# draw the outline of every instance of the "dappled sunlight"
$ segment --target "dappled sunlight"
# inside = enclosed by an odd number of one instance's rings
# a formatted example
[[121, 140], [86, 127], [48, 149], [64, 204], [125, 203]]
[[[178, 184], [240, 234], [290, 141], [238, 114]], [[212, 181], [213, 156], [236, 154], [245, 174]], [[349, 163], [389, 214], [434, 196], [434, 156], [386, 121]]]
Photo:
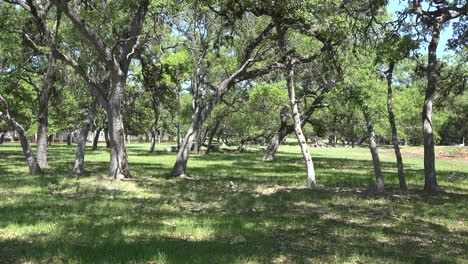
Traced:
[[[396, 172], [386, 174], [388, 186], [386, 194], [376, 194], [373, 190], [373, 174], [368, 168], [370, 160], [353, 159], [350, 155], [340, 156], [340, 151], [325, 150], [315, 157], [319, 187], [314, 190], [306, 188], [304, 170], [299, 153], [291, 147], [285, 147], [274, 162], [262, 162], [260, 152], [241, 154], [214, 154], [207, 156], [194, 156], [189, 165], [189, 176], [166, 181], [165, 176], [170, 170], [175, 154], [159, 153], [145, 156], [147, 145], [134, 145], [129, 153], [133, 178], [121, 181], [112, 180], [106, 177], [106, 153], [89, 152], [87, 162], [88, 176], [77, 180], [69, 175], [67, 160], [72, 160], [72, 147], [51, 146], [51, 157], [57, 153], [71, 153], [63, 160], [50, 161], [51, 167], [44, 175], [29, 176], [23, 163], [12, 163], [0, 169], [17, 173], [6, 175], [0, 185], [0, 258], [12, 263], [119, 263], [123, 262], [176, 263], [241, 263], [345, 263], [354, 262], [407, 263], [420, 262], [457, 263], [467, 258], [465, 247], [468, 233], [466, 204], [468, 197], [465, 181], [444, 181], [444, 167], [440, 173], [445, 191], [433, 196], [421, 192], [420, 163], [412, 163], [414, 170], [409, 170], [412, 191], [401, 193], [396, 186]], [[4, 161], [15, 154], [8, 145], [6, 154], [2, 146], [0, 159]], [[394, 171], [395, 163], [385, 160], [382, 164], [384, 171]]]

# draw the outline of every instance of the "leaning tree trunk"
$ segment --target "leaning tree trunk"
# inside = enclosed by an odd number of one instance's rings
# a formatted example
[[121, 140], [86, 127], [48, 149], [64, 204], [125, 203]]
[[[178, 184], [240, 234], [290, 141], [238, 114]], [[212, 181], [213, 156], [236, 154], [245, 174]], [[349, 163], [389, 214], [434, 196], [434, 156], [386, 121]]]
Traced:
[[440, 24], [436, 22], [433, 26], [432, 39], [429, 46], [428, 73], [428, 82], [426, 90], [422, 116], [423, 126], [424, 156], [424, 161], [425, 181], [424, 190], [428, 192], [434, 192], [439, 190], [438, 186], [435, 168], [435, 156], [432, 121], [432, 107], [435, 96], [437, 79], [438, 79], [437, 68], [437, 54], [436, 52], [440, 37]]
[[121, 104], [123, 101], [126, 78], [115, 73], [112, 79], [112, 89], [113, 93], [110, 99], [106, 110], [108, 118], [109, 130], [110, 163], [109, 176], [114, 179], [122, 179], [131, 177], [128, 164], [128, 157], [125, 145], [125, 138], [123, 118]]
[[292, 128], [287, 125], [287, 107], [283, 107], [281, 110], [280, 115], [280, 120], [281, 120], [279, 129], [278, 130], [272, 138], [269, 144], [263, 157], [264, 162], [265, 161], [270, 161], [274, 160], [274, 157], [280, 145], [280, 144], [284, 138], [285, 137], [295, 129], [289, 129]]
[[387, 96], [387, 107], [392, 134], [392, 141], [394, 149], [397, 162], [398, 173], [399, 181], [399, 185], [401, 190], [406, 191], [408, 190], [406, 183], [403, 167], [403, 162], [398, 140], [397, 127], [396, 129], [395, 117], [393, 112], [392, 95], [392, 84], [393, 72], [395, 64], [394, 62], [391, 62], [388, 69], [386, 78], [387, 78], [388, 93]]
[[92, 151], [93, 150], [97, 150], [99, 141], [100, 134], [103, 128], [101, 127], [100, 127], [96, 129], [95, 134], [93, 141]]
[[221, 120], [218, 120], [215, 124], [215, 125], [210, 132], [209, 138], [208, 141], [207, 149], [204, 155], [209, 155], [209, 154], [211, 151], [213, 140], [215, 135], [218, 130], [220, 123], [221, 125]]
[[197, 107], [192, 119], [191, 125], [180, 146], [175, 164], [169, 177], [177, 177], [186, 175], [186, 170], [189, 154], [195, 138], [202, 124], [203, 120], [200, 107]]
[[374, 171], [376, 179], [377, 192], [384, 192], [384, 179], [382, 173], [380, 161], [376, 142], [374, 129], [373, 126], [370, 116], [369, 112], [366, 106], [363, 106], [363, 113], [365, 118], [368, 134], [370, 151], [372, 156]]
[[294, 83], [294, 67], [291, 63], [288, 67], [287, 83], [288, 91], [293, 118], [294, 123], [294, 127], [298, 141], [300, 145], [301, 149], [306, 165], [307, 170], [308, 188], [315, 188], [316, 186], [315, 172], [311, 156], [309, 152], [305, 137], [302, 131], [302, 125], [301, 118], [296, 99]]
[[37, 139], [37, 161], [41, 168], [45, 168], [48, 167], [47, 152], [47, 148], [48, 144], [47, 140], [48, 136], [48, 108], [49, 100], [53, 85], [55, 81], [56, 69], [56, 58], [51, 54], [48, 59], [48, 65], [46, 75], [45, 75], [42, 89], [40, 93], [39, 104], [38, 120]]
[[94, 121], [96, 115], [97, 109], [97, 103], [96, 101], [91, 104], [89, 109], [87, 117], [83, 124], [78, 136], [76, 156], [73, 170], [72, 171], [73, 174], [78, 177], [82, 177], [85, 174], [84, 165], [85, 148], [88, 134], [91, 126]]
[[0, 112], [0, 119], [4, 120], [7, 124], [9, 126], [15, 130], [18, 134], [21, 144], [24, 156], [25, 156], [27, 164], [28, 164], [30, 174], [34, 175], [42, 173], [42, 172], [41, 168], [36, 159], [26, 136], [26, 132], [22, 126], [9, 116], [8, 112], [8, 110], [6, 114]]

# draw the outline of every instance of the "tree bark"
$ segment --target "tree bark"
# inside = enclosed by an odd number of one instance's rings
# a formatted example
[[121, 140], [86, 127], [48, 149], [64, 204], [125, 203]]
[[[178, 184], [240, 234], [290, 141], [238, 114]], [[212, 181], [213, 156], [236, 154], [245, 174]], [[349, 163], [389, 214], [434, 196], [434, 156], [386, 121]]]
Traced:
[[44, 78], [43, 84], [42, 88], [40, 92], [39, 105], [38, 119], [37, 142], [37, 161], [41, 168], [48, 168], [47, 151], [48, 142], [47, 144], [48, 131], [48, 108], [49, 100], [53, 85], [55, 81], [56, 69], [56, 57], [51, 53], [48, 58], [48, 64], [46, 74]]
[[9, 115], [7, 110], [7, 113], [4, 113], [0, 112], [0, 119], [4, 120], [7, 124], [9, 126], [15, 130], [18, 134], [21, 144], [24, 156], [28, 165], [30, 174], [34, 175], [42, 173], [42, 172], [41, 168], [36, 159], [29, 143], [26, 136], [26, 132], [22, 126], [12, 118]]
[[104, 134], [106, 146], [106, 148], [110, 148], [110, 143], [109, 134], [109, 130], [106, 126], [106, 128], [104, 128]]
[[402, 157], [399, 145], [397, 130], [396, 126], [395, 117], [393, 111], [392, 94], [393, 96], [392, 85], [393, 74], [395, 63], [390, 61], [389, 68], [386, 73], [387, 84], [388, 88], [387, 99], [387, 107], [392, 134], [392, 142], [394, 149], [397, 163], [399, 182], [400, 189], [403, 191], [407, 191], [408, 190], [406, 182], [404, 173]]
[[425, 181], [424, 190], [428, 192], [435, 192], [439, 189], [436, 176], [435, 163], [435, 155], [433, 135], [432, 112], [433, 101], [435, 97], [436, 87], [438, 77], [437, 68], [437, 49], [440, 38], [440, 23], [435, 22], [432, 28], [432, 38], [428, 49], [429, 53], [427, 73], [428, 75], [428, 82], [425, 95], [425, 100], [422, 115], [423, 130], [424, 152], [424, 163]]
[[380, 161], [376, 142], [374, 129], [368, 109], [366, 105], [364, 105], [363, 108], [363, 112], [365, 119], [368, 133], [369, 143], [369, 148], [372, 156], [374, 171], [376, 179], [376, 186], [377, 192], [381, 193], [385, 191], [384, 186], [384, 179], [382, 173]]
[[151, 142], [150, 151], [148, 152], [153, 153], [154, 153], [155, 146], [156, 142], [156, 132], [154, 128], [154, 126], [151, 130]]
[[264, 162], [265, 161], [270, 161], [274, 160], [274, 157], [282, 141], [286, 136], [294, 131], [294, 126], [288, 126], [287, 123], [287, 107], [283, 107], [281, 110], [280, 115], [280, 120], [281, 120], [279, 129], [278, 130], [272, 138], [269, 144], [263, 157]]
[[131, 177], [128, 165], [128, 157], [125, 145], [125, 137], [123, 119], [121, 104], [123, 102], [126, 78], [125, 78], [123, 73], [119, 72], [117, 73], [113, 73], [111, 88], [113, 92], [109, 101], [108, 107], [106, 109], [108, 118], [109, 130], [110, 163], [109, 173], [109, 177], [116, 179], [122, 179]]
[[309, 152], [307, 143], [302, 130], [302, 125], [301, 118], [296, 99], [295, 90], [294, 79], [295, 75], [294, 71], [294, 67], [291, 61], [288, 66], [287, 83], [288, 91], [293, 118], [294, 124], [294, 128], [306, 164], [308, 185], [309, 188], [315, 188], [316, 186], [315, 172], [311, 156]]
[[95, 134], [93, 141], [92, 151], [93, 150], [97, 150], [99, 141], [100, 134], [103, 128], [101, 125], [100, 127], [96, 129]]
[[218, 120], [215, 124], [215, 125], [210, 132], [207, 148], [206, 152], [203, 154], [208, 155], [211, 151], [213, 139], [217, 132], [220, 124], [221, 124], [221, 120]]
[[74, 167], [72, 171], [73, 174], [78, 177], [81, 177], [85, 175], [84, 164], [85, 148], [89, 131], [91, 126], [94, 121], [97, 111], [97, 103], [98, 102], [94, 101], [89, 108], [87, 117], [83, 124], [78, 136], [76, 156], [75, 159]]
[[175, 177], [182, 176], [186, 175], [186, 170], [189, 154], [195, 138], [204, 120], [203, 119], [201, 114], [201, 110], [198, 106], [193, 116], [191, 124], [188, 131], [183, 140], [180, 146], [176, 160], [175, 164], [169, 177]]

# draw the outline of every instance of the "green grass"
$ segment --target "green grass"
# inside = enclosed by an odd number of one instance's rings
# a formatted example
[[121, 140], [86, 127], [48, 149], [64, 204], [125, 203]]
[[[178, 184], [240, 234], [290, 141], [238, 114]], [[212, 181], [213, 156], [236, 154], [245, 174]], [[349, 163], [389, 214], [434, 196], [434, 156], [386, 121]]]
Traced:
[[91, 175], [77, 180], [70, 176], [75, 148], [62, 145], [52, 145], [49, 154], [50, 168], [41, 176], [29, 176], [19, 144], [0, 145], [0, 263], [468, 263], [468, 162], [458, 160], [437, 160], [438, 178], [443, 191], [436, 195], [427, 195], [421, 191], [423, 182], [422, 158], [404, 158], [410, 193], [400, 193], [397, 189], [396, 163], [388, 148], [382, 149], [382, 162], [388, 191], [381, 196], [372, 192], [374, 179], [371, 160], [367, 149], [328, 148], [311, 150], [315, 162], [319, 187], [316, 191], [306, 189], [305, 169], [297, 146], [282, 146], [275, 162], [261, 162], [262, 152], [255, 151], [239, 154], [212, 154], [208, 156], [192, 155], [188, 165], [189, 177], [172, 180], [164, 179], [175, 160], [175, 154], [159, 152], [152, 154], [147, 153], [148, 144], [133, 144], [128, 147], [132, 179], [123, 181], [113, 181], [106, 178], [108, 166], [108, 151], [87, 151], [86, 166]]

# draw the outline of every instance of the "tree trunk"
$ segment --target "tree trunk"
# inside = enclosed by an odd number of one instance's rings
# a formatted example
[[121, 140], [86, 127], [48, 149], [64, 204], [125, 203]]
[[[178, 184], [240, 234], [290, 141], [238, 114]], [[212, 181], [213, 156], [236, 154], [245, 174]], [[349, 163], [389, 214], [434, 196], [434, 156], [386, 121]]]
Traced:
[[221, 125], [221, 120], [218, 120], [213, 128], [210, 132], [207, 148], [205, 155], [209, 155], [210, 151], [211, 151], [213, 139], [215, 135], [218, 130], [220, 123]]
[[269, 144], [263, 157], [263, 161], [270, 161], [274, 160], [274, 157], [283, 139], [290, 133], [294, 131], [293, 127], [287, 125], [287, 107], [283, 107], [280, 112], [280, 126], [278, 130], [272, 138]]
[[400, 151], [397, 130], [395, 121], [395, 117], [393, 112], [392, 95], [392, 82], [393, 74], [395, 63], [391, 62], [388, 69], [386, 78], [387, 78], [388, 93], [387, 96], [387, 107], [392, 134], [392, 142], [394, 149], [397, 163], [399, 182], [400, 189], [403, 191], [407, 191], [408, 189], [406, 183], [403, 167], [402, 155]]
[[94, 101], [89, 108], [87, 117], [83, 124], [78, 136], [76, 156], [73, 170], [72, 172], [75, 176], [80, 177], [84, 176], [85, 172], [84, 168], [84, 164], [85, 148], [90, 127], [94, 121], [96, 115], [97, 109], [97, 103], [98, 102]]
[[153, 127], [151, 131], [151, 142], [150, 151], [148, 152], [153, 153], [154, 153], [155, 146], [156, 142], [156, 135], [154, 127]]
[[48, 108], [49, 100], [53, 85], [55, 81], [56, 63], [56, 58], [51, 54], [48, 58], [48, 65], [41, 92], [40, 91], [39, 106], [38, 118], [37, 143], [37, 161], [40, 167], [44, 168], [48, 167], [47, 154], [47, 148], [48, 144], [47, 140], [48, 130]]
[[372, 156], [374, 171], [376, 179], [377, 192], [382, 193], [380, 192], [384, 192], [384, 179], [382, 173], [380, 161], [377, 147], [373, 125], [368, 111], [367, 106], [363, 105], [363, 113], [365, 118], [368, 134], [370, 151]]
[[438, 77], [437, 68], [437, 54], [436, 52], [440, 37], [440, 24], [436, 22], [433, 26], [432, 39], [429, 46], [428, 73], [428, 82], [426, 90], [422, 116], [423, 126], [424, 156], [424, 163], [425, 181], [424, 190], [428, 192], [435, 192], [439, 189], [436, 176], [435, 163], [435, 156], [432, 121], [432, 109], [433, 101], [435, 97], [436, 87]]
[[0, 144], [3, 144], [4, 143], [4, 139], [5, 135], [6, 134], [2, 133], [0, 135]]
[[[109, 130], [106, 126], [106, 128], [104, 128], [104, 135], [107, 149], [108, 148], [110, 148], [110, 143], [109, 134]], [[108, 125], [109, 127], [109, 124]]]
[[71, 132], [67, 134], [67, 139], [66, 142], [67, 140], [67, 145], [71, 145], [72, 143], [72, 136]]
[[114, 73], [112, 79], [112, 94], [107, 107], [106, 110], [108, 118], [109, 130], [110, 161], [109, 176], [114, 179], [122, 179], [131, 177], [128, 165], [128, 157], [125, 145], [125, 136], [123, 118], [121, 106], [124, 98], [125, 83], [126, 79], [122, 73]]
[[186, 175], [186, 170], [189, 154], [195, 138], [202, 124], [203, 120], [200, 112], [200, 108], [198, 107], [195, 112], [192, 119], [191, 125], [180, 146], [175, 164], [169, 177], [177, 177]]
[[311, 156], [309, 152], [308, 147], [302, 129], [302, 125], [301, 118], [296, 99], [294, 81], [295, 74], [294, 73], [294, 67], [291, 63], [288, 67], [287, 83], [290, 102], [293, 118], [294, 123], [294, 127], [298, 141], [300, 145], [303, 156], [306, 164], [307, 172], [308, 188], [315, 188], [316, 186], [315, 173], [313, 164]]
[[14, 129], [15, 129], [18, 134], [21, 144], [24, 156], [28, 165], [30, 174], [34, 175], [42, 173], [42, 172], [41, 168], [36, 159], [29, 143], [26, 136], [26, 132], [22, 126], [9, 116], [8, 111], [8, 109], [6, 114], [0, 112], [0, 119], [4, 120], [7, 124], [9, 126]]
[[93, 150], [97, 150], [99, 141], [100, 134], [103, 128], [104, 127], [100, 127], [96, 129], [95, 134], [93, 141], [92, 151]]

